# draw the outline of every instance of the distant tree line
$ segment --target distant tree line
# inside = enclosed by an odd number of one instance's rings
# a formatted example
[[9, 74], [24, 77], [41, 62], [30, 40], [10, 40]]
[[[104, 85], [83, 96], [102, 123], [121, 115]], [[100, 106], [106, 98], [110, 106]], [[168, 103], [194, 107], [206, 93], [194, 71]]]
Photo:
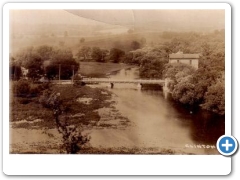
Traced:
[[22, 73], [21, 68], [25, 68], [28, 72], [26, 74], [27, 78], [31, 79], [34, 81], [44, 76], [49, 79], [53, 79], [58, 78], [60, 69], [61, 73], [61, 79], [69, 79], [73, 75], [73, 71], [77, 71], [79, 67], [79, 63], [74, 59], [71, 50], [67, 49], [63, 49], [55, 48], [51, 46], [44, 45], [35, 48], [33, 47], [29, 47], [22, 50], [14, 57], [11, 57], [10, 62], [10, 78], [16, 80], [20, 79]]
[[130, 44], [127, 44], [128, 49], [122, 42], [118, 41], [114, 42], [112, 48], [109, 49], [97, 47], [97, 46], [90, 47], [83, 44], [85, 40], [83, 42], [81, 38], [80, 41], [80, 47], [77, 52], [76, 55], [77, 59], [80, 61], [87, 61], [106, 62], [112, 62], [116, 63], [123, 62], [127, 51], [126, 50], [126, 49], [130, 50], [128, 51], [135, 50], [142, 48], [146, 43], [146, 39], [144, 38], [143, 38], [138, 41], [137, 40], [133, 40]]
[[[197, 105], [205, 109], [221, 114], [225, 114], [225, 81], [224, 77], [225, 71], [225, 34], [224, 30], [217, 30], [210, 33], [184, 32], [163, 32], [161, 38], [165, 40], [153, 46], [146, 43], [146, 39], [144, 37], [140, 39], [131, 41], [131, 43], [128, 43], [129, 48], [124, 48], [122, 41], [117, 41], [112, 48], [108, 49], [97, 47], [90, 47], [86, 46], [85, 39], [81, 38], [79, 41], [79, 48], [77, 51], [75, 60], [71, 50], [49, 46], [30, 47], [22, 50], [21, 52], [10, 58], [10, 78], [16, 80], [23, 76], [21, 69], [24, 68], [28, 70], [27, 77], [35, 79], [45, 76], [50, 79], [58, 78], [59, 70], [61, 68], [61, 79], [69, 79], [79, 68], [79, 61], [85, 61], [108, 62], [133, 64], [139, 66], [140, 77], [149, 79], [169, 78], [173, 80], [169, 88], [171, 89], [173, 98], [180, 103], [192, 106]], [[168, 58], [169, 54], [178, 52], [180, 50], [184, 53], [200, 53], [199, 66], [198, 70], [194, 69], [190, 66], [182, 64], [168, 64]]]

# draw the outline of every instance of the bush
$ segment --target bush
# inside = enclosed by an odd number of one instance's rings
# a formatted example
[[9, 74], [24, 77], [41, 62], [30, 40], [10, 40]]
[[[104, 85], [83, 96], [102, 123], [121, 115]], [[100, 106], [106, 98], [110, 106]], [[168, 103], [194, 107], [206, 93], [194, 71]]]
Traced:
[[43, 90], [51, 88], [49, 83], [39, 84], [35, 84], [25, 79], [22, 79], [18, 81], [13, 83], [12, 88], [13, 86], [13, 92], [15, 96], [20, 97], [37, 97]]
[[53, 92], [52, 94], [51, 90], [48, 89], [44, 91], [42, 96], [40, 96], [39, 101], [42, 106], [48, 108], [54, 108], [54, 106], [59, 105], [60, 102], [59, 97], [60, 94], [59, 93], [55, 93]]
[[24, 79], [19, 80], [17, 83], [16, 82], [13, 86], [14, 94], [19, 97], [27, 97], [30, 91], [30, 82]]
[[20, 97], [17, 99], [20, 104], [27, 104], [31, 102], [31, 99], [22, 97]]
[[84, 82], [82, 82], [82, 78], [83, 79], [80, 74], [75, 74], [73, 78], [74, 86], [80, 86], [84, 85]]

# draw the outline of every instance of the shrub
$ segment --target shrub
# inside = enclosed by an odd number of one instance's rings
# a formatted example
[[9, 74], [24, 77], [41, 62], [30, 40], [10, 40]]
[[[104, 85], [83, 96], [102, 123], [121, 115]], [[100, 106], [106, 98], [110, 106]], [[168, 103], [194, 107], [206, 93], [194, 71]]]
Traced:
[[54, 106], [59, 105], [55, 103], [60, 103], [60, 101], [58, 97], [60, 95], [57, 93], [52, 93], [51, 90], [48, 89], [44, 91], [42, 96], [40, 96], [39, 101], [42, 106], [48, 108], [54, 108]]
[[82, 133], [83, 129], [81, 127], [73, 126], [68, 126], [69, 118], [65, 113], [65, 111], [63, 111], [62, 102], [60, 99], [60, 93], [52, 92], [49, 90], [45, 90], [42, 96], [40, 97], [39, 102], [45, 107], [52, 109], [55, 118], [56, 126], [58, 131], [62, 136], [62, 141], [63, 143], [62, 148], [69, 154], [74, 154], [80, 151], [83, 147], [85, 145], [90, 141], [90, 137], [87, 135], [83, 135]]
[[39, 94], [42, 90], [42, 88], [38, 85], [33, 84], [30, 86], [29, 95], [31, 97], [35, 97], [39, 95]]
[[27, 104], [31, 102], [32, 101], [28, 98], [22, 97], [20, 97], [17, 99], [20, 104]]
[[24, 79], [19, 80], [17, 83], [16, 82], [13, 86], [14, 94], [19, 97], [27, 97], [30, 91], [30, 82]]

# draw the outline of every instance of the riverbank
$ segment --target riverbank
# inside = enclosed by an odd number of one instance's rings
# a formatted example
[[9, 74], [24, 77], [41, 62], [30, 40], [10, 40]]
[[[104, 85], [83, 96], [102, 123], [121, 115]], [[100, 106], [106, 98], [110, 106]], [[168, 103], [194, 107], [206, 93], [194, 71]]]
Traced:
[[[49, 154], [63, 153], [61, 148], [62, 140], [61, 134], [57, 131], [54, 119], [53, 113], [50, 109], [42, 107], [42, 106], [39, 102], [39, 97], [30, 98], [26, 104], [22, 104], [21, 98], [15, 97], [11, 97], [10, 132], [10, 153], [25, 154], [25, 153], [30, 154], [34, 153], [41, 154]], [[79, 87], [75, 87], [71, 85], [55, 85], [50, 88], [52, 92], [56, 92], [60, 93], [60, 98], [62, 102], [62, 105], [68, 108], [67, 116], [69, 117], [68, 122], [68, 126], [74, 125], [83, 127], [83, 133], [89, 133], [91, 137], [91, 132], [97, 130], [107, 129], [116, 130], [114, 129], [123, 130], [130, 125], [129, 120], [121, 115], [115, 106], [114, 95], [106, 89], [96, 88], [92, 88], [87, 86]], [[84, 150], [79, 153], [96, 153], [119, 153], [123, 152], [127, 153], [129, 150], [129, 153], [133, 152], [133, 149], [120, 151], [120, 149], [94, 147], [94, 140], [96, 143], [96, 136], [93, 140], [93, 144], [91, 141]]]
[[[135, 127], [135, 125], [125, 116], [119, 111], [116, 103], [118, 97], [107, 89], [105, 88], [92, 88], [87, 86], [79, 87], [75, 87], [71, 85], [54, 85], [51, 90], [60, 93], [61, 100], [65, 106], [68, 106], [69, 110], [68, 114], [69, 116], [68, 125], [81, 125], [83, 128], [83, 134], [89, 134], [91, 138], [90, 142], [78, 153], [85, 154], [186, 154], [186, 153], [165, 148], [147, 147], [140, 147], [132, 146], [131, 142], [125, 138], [124, 134], [129, 134], [130, 127]], [[13, 97], [11, 103], [10, 134], [10, 153], [15, 154], [54, 154], [65, 153], [62, 147], [62, 137], [57, 130], [52, 112], [48, 109], [42, 107], [37, 98], [32, 99], [26, 104], [22, 104], [19, 102], [17, 97]]]

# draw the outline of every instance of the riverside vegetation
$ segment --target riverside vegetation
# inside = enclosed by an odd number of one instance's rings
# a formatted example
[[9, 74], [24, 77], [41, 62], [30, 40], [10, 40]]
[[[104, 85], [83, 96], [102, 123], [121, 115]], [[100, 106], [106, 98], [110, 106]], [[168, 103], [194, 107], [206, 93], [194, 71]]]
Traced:
[[[52, 46], [44, 45], [24, 48], [17, 53], [11, 54], [10, 58], [11, 106], [10, 119], [12, 128], [39, 129], [58, 129], [62, 136], [59, 144], [55, 144], [56, 148], [68, 153], [76, 153], [80, 150], [85, 153], [92, 152], [96, 153], [102, 151], [98, 149], [88, 149], [89, 137], [82, 131], [95, 127], [99, 127], [98, 123], [100, 116], [96, 110], [105, 107], [112, 107], [111, 93], [106, 90], [84, 86], [80, 87], [75, 87], [71, 85], [67, 85], [37, 84], [39, 78], [44, 77], [50, 80], [57, 79], [71, 79], [74, 73], [80, 73], [89, 77], [106, 77], [106, 74], [125, 68], [135, 66], [139, 67], [140, 77], [144, 79], [155, 79], [170, 78], [172, 81], [169, 86], [174, 100], [186, 106], [201, 106], [201, 108], [223, 115], [225, 114], [225, 66], [225, 59], [224, 30], [217, 31], [209, 33], [186, 32], [182, 33], [172, 32], [163, 32], [161, 35], [162, 42], [151, 44], [143, 37], [134, 39], [132, 42], [128, 42], [127, 49], [120, 46], [114, 46], [107, 50], [101, 47], [88, 47], [86, 43], [76, 45], [78, 51], [72, 51], [70, 47], [62, 46]], [[180, 50], [186, 53], [200, 53], [199, 66], [198, 70], [194, 69], [190, 66], [182, 64], [168, 64], [168, 55]], [[60, 92], [60, 105], [61, 113], [57, 115], [53, 113], [56, 109], [48, 105], [49, 100]], [[75, 101], [79, 98], [91, 98], [90, 104]], [[110, 152], [116, 153], [127, 152], [126, 148], [124, 151], [111, 149]], [[158, 152], [169, 153], [174, 153], [167, 150]], [[28, 74], [24, 74], [22, 69], [28, 70]], [[19, 145], [12, 152], [18, 152]], [[129, 122], [123, 116], [124, 123]], [[73, 137], [73, 141], [68, 141], [69, 137]], [[60, 68], [62, 74], [58, 77]], [[79, 143], [83, 143], [78, 147], [75, 145]], [[139, 149], [135, 153], [142, 153]], [[37, 153], [43, 153], [47, 151], [40, 151]], [[79, 127], [78, 132], [76, 127]], [[62, 148], [59, 147], [65, 144]], [[68, 129], [62, 127], [69, 127]]]

